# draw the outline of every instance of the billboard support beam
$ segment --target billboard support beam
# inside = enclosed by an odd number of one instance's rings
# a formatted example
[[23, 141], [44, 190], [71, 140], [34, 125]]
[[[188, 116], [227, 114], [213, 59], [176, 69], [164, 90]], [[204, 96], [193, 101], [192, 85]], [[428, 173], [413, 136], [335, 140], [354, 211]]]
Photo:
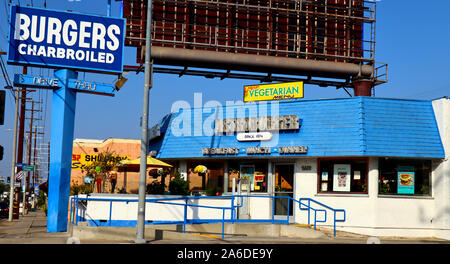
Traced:
[[372, 95], [373, 81], [371, 80], [365, 79], [362, 79], [358, 80], [354, 80], [352, 83], [354, 87], [354, 96], [370, 96]]
[[214, 51], [200, 50], [191, 50], [154, 46], [152, 49], [152, 58], [156, 64], [175, 66], [189, 66], [185, 63], [189, 62], [190, 67], [194, 67], [220, 69], [230, 69], [257, 72], [270, 72], [279, 74], [300, 75], [310, 75], [316, 77], [339, 78], [346, 78], [350, 76], [360, 76], [368, 78], [373, 75], [374, 66], [366, 64], [362, 65], [357, 64], [327, 61], [319, 61], [303, 59], [263, 56], [252, 54], [219, 53]]

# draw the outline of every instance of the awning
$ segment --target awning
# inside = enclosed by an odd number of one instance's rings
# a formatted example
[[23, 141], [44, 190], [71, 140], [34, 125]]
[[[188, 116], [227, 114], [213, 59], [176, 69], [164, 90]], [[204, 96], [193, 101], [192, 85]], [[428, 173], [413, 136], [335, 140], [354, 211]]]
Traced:
[[[156, 167], [172, 167], [172, 165], [166, 163], [152, 157], [148, 156], [147, 157], [147, 166]], [[123, 160], [119, 162], [121, 164], [118, 166], [127, 166], [125, 167], [140, 165], [140, 158], [132, 160]]]

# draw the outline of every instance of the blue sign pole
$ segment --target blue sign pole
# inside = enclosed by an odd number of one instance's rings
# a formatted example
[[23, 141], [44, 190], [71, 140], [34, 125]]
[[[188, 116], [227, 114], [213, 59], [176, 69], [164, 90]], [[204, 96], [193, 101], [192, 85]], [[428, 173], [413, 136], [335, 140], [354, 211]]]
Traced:
[[76, 91], [69, 88], [69, 79], [76, 79], [78, 74], [74, 71], [66, 69], [55, 71], [55, 77], [58, 78], [61, 88], [53, 91], [52, 111], [51, 138], [50, 158], [49, 189], [47, 223], [47, 232], [63, 232], [67, 231], [68, 204], [70, 189], [71, 165], [73, 142], [75, 113], [76, 101]]

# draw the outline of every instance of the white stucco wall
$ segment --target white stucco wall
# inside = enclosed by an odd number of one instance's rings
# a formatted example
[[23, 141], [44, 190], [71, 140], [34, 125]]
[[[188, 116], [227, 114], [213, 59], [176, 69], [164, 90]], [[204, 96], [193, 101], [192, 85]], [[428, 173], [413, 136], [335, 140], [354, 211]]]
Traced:
[[[433, 184], [432, 188], [433, 192], [432, 196], [426, 197], [383, 196], [378, 194], [378, 158], [369, 158], [368, 194], [317, 194], [318, 177], [317, 172], [317, 159], [299, 159], [296, 164], [295, 183], [295, 200], [305, 196], [336, 209], [346, 209], [346, 221], [335, 224], [338, 230], [376, 236], [421, 237], [434, 237], [450, 239], [447, 235], [449, 227], [448, 219], [449, 213], [448, 186], [445, 192], [444, 186], [439, 186], [441, 174], [439, 170], [434, 170], [432, 174]], [[295, 208], [295, 222], [301, 224], [307, 224], [307, 212]], [[318, 227], [322, 224], [332, 228], [333, 213], [328, 210], [328, 221], [324, 223], [318, 223]], [[306, 164], [312, 166], [312, 171], [302, 171], [301, 167]], [[317, 205], [313, 208], [322, 208]], [[318, 220], [323, 217], [318, 215]], [[313, 224], [313, 218], [311, 218], [311, 224]]]
[[445, 152], [445, 159], [441, 162], [434, 163], [435, 171], [434, 169], [433, 187], [432, 191], [435, 199], [434, 209], [433, 224], [436, 229], [435, 234], [436, 237], [450, 240], [450, 159], [450, 99], [446, 98], [441, 98], [432, 102], [433, 108], [435, 112], [437, 124], [438, 126]]

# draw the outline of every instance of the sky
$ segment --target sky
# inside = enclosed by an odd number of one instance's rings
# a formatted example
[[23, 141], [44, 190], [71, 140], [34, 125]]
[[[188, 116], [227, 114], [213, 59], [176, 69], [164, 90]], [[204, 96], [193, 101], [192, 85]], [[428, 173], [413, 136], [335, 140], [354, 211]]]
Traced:
[[[376, 43], [375, 61], [388, 64], [388, 82], [375, 88], [375, 97], [430, 100], [450, 95], [450, 78], [448, 62], [450, 61], [450, 20], [448, 16], [450, 0], [381, 0], [377, 2]], [[77, 93], [74, 138], [91, 139], [123, 138], [141, 139], [140, 117], [142, 113], [144, 74], [131, 72], [126, 76], [129, 80], [114, 97], [84, 94]], [[172, 104], [180, 100], [186, 101], [193, 106], [194, 94], [201, 93], [203, 103], [213, 99], [225, 105], [226, 101], [235, 101], [242, 100], [243, 86], [258, 83], [252, 80], [218, 79], [206, 79], [202, 77], [194, 77], [163, 74], [155, 74], [150, 96], [149, 113], [149, 128], [171, 111]], [[0, 127], [0, 143], [5, 149], [4, 159], [0, 161], [0, 179], [11, 175], [12, 149], [15, 105], [13, 95], [7, 91], [5, 114], [5, 124]], [[71, 10], [89, 14], [107, 15], [107, 0], [47, 0], [47, 8], [58, 10]], [[51, 111], [51, 91], [38, 91], [28, 95], [34, 99], [42, 102], [42, 113], [37, 124], [44, 133], [38, 144], [46, 144], [50, 139]], [[338, 90], [334, 87], [321, 87], [313, 85], [305, 85], [305, 99], [339, 98], [350, 97], [342, 88]], [[7, 51], [9, 4], [10, 0], [0, 0], [0, 50]], [[79, 79], [107, 83], [115, 83], [117, 76], [79, 72]], [[136, 50], [128, 46], [125, 50], [125, 65], [135, 65]], [[42, 8], [45, 0], [12, 0], [12, 4], [29, 5]], [[54, 73], [52, 69], [29, 68], [28, 74], [50, 76]], [[21, 73], [22, 67], [8, 65], [8, 73], [11, 78], [17, 73]], [[113, 1], [112, 16], [119, 16], [119, 4]], [[5, 86], [4, 78], [0, 78], [0, 90]]]

